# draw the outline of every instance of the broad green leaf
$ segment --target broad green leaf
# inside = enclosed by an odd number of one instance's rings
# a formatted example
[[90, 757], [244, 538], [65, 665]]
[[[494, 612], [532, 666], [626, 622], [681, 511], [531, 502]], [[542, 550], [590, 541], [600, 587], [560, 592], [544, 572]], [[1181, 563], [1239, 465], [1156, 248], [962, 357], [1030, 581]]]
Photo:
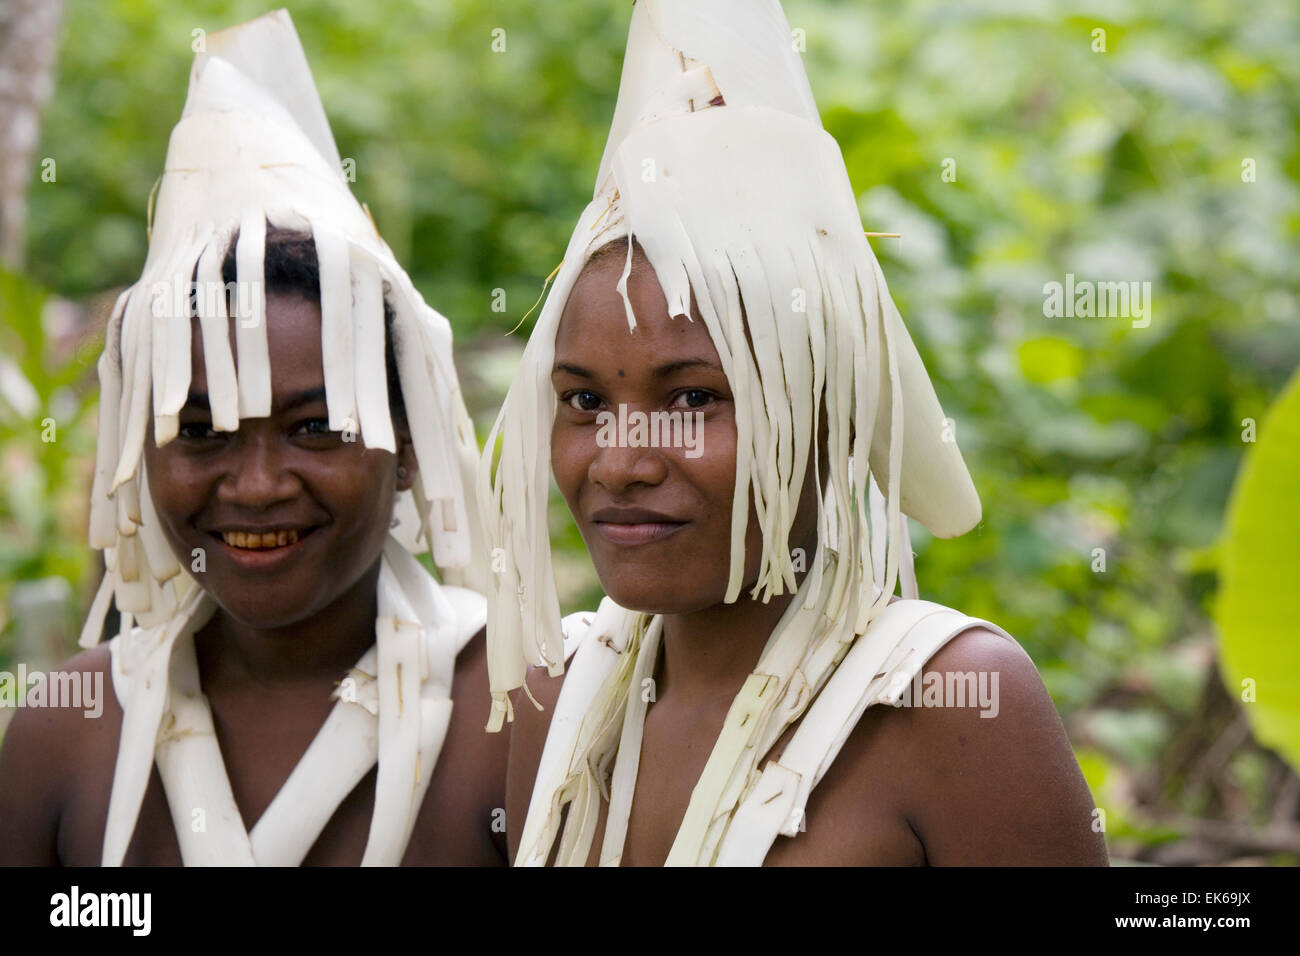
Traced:
[[1222, 589], [1217, 609], [1221, 655], [1228, 692], [1242, 698], [1257, 740], [1279, 752], [1294, 767], [1300, 767], [1300, 605], [1300, 559], [1297, 555], [1297, 536], [1300, 531], [1300, 375], [1295, 374], [1259, 429], [1257, 443], [1248, 453], [1232, 495], [1222, 565]]

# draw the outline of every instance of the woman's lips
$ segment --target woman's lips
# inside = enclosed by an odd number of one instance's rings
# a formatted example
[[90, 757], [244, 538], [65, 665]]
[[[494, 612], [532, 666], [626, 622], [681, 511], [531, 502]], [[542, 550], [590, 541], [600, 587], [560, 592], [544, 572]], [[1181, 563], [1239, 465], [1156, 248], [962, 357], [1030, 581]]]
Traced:
[[287, 530], [260, 532], [246, 532], [240, 531], [222, 532], [221, 536], [224, 542], [233, 547], [251, 549], [265, 549], [284, 546], [288, 544], [296, 544], [300, 536], [298, 529], [288, 529]]
[[273, 569], [296, 556], [317, 527], [263, 532], [210, 532], [211, 536], [219, 543], [222, 550], [234, 564], [248, 571], [265, 571]]
[[616, 523], [607, 521], [596, 521], [593, 526], [601, 536], [612, 543], [626, 546], [643, 544], [664, 539], [685, 526], [686, 522], [661, 522]]

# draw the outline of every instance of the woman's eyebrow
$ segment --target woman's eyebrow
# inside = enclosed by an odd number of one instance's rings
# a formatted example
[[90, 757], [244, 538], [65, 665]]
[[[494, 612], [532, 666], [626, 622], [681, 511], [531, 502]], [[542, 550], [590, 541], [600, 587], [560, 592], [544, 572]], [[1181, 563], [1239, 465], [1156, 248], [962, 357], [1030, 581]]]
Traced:
[[288, 410], [316, 402], [324, 402], [326, 398], [325, 388], [321, 386], [315, 388], [298, 391], [286, 397], [280, 404], [281, 410]]
[[[671, 362], [653, 369], [651, 373], [653, 377], [660, 378], [666, 377], [686, 368], [701, 367], [714, 371], [721, 372], [721, 368], [717, 363], [701, 358], [694, 358]], [[579, 377], [591, 379], [597, 377], [589, 370], [569, 363], [561, 362], [554, 366], [552, 374], [566, 372]]]
[[683, 369], [701, 367], [714, 371], [722, 372], [721, 368], [717, 363], [699, 358], [675, 361], [658, 367], [651, 373], [656, 377], [666, 377]]
[[586, 369], [569, 363], [558, 362], [553, 368], [552, 375], [562, 372], [566, 372], [575, 376], [590, 379], [594, 378], [593, 373]]
[[[287, 396], [278, 406], [283, 410], [288, 410], [319, 401], [324, 402], [326, 398], [325, 388], [323, 386], [300, 391]], [[187, 396], [187, 406], [197, 409], [208, 410], [210, 406], [208, 393], [191, 390]]]

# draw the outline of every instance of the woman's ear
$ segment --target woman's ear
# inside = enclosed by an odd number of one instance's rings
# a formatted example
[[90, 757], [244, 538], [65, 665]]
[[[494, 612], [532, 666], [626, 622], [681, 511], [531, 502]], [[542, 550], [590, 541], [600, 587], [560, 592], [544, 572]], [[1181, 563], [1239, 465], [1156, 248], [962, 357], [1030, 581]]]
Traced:
[[393, 420], [396, 447], [397, 466], [396, 473], [396, 490], [400, 492], [408, 490], [413, 486], [418, 468], [418, 464], [410, 434], [409, 425], [399, 420]]

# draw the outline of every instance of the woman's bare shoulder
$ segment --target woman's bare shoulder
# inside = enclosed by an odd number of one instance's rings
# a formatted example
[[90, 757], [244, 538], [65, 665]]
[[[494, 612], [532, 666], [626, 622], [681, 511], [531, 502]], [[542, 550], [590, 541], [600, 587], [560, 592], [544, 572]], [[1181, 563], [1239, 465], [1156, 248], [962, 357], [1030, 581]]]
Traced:
[[15, 682], [15, 696], [27, 698], [16, 710], [4, 737], [5, 749], [16, 747], [42, 749], [53, 747], [66, 754], [73, 742], [82, 740], [91, 729], [107, 725], [120, 726], [121, 710], [113, 687], [111, 655], [109, 644], [101, 644], [81, 652], [46, 673], [25, 668], [26, 687], [16, 687], [18, 674], [7, 675]]
[[99, 788], [103, 779], [110, 781], [121, 723], [121, 710], [112, 686], [110, 650], [106, 644], [82, 652], [40, 678], [44, 686], [38, 697], [31, 681], [15, 692], [32, 694], [15, 710], [0, 745], [0, 865], [58, 863], [56, 844], [60, 820], [72, 794], [87, 787]]
[[1030, 657], [1015, 640], [979, 625], [960, 632], [929, 659], [899, 705], [870, 707], [851, 735], [841, 755], [847, 765], [836, 775], [839, 788], [862, 788], [865, 775], [889, 774], [891, 801], [921, 843], [928, 863], [955, 865], [1107, 865], [1107, 856], [1091, 797], [1056, 709]]

